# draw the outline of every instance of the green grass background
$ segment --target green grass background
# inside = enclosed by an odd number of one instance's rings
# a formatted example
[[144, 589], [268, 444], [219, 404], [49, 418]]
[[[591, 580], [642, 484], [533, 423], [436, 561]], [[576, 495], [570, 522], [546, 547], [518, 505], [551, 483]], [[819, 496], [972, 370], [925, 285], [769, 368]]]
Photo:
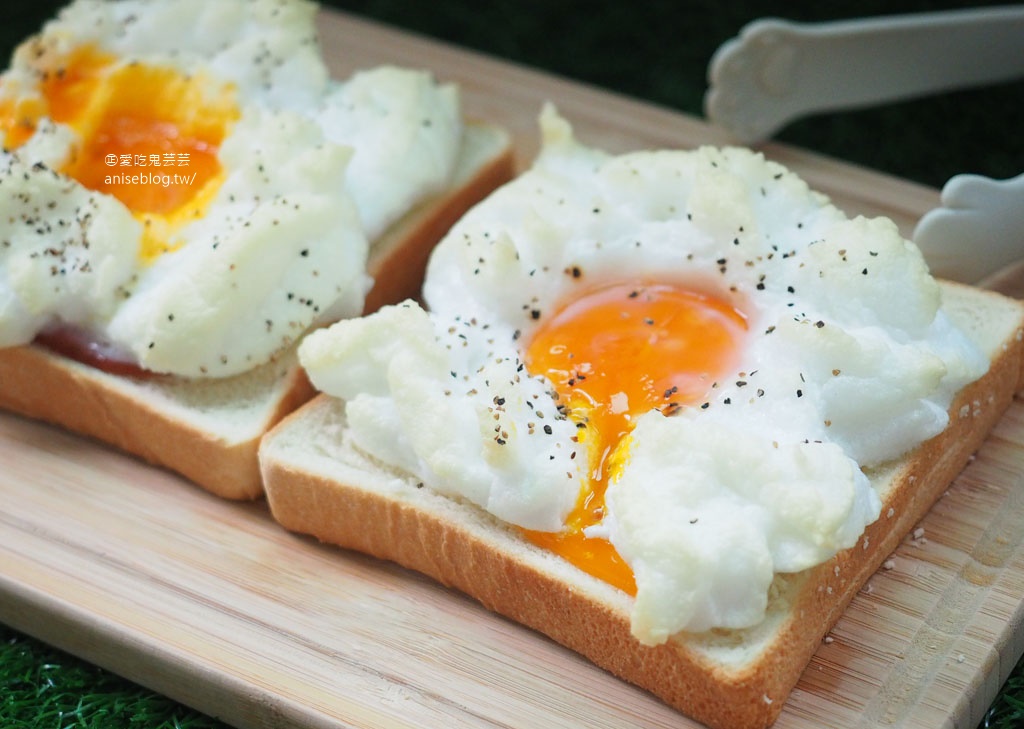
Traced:
[[[774, 2], [649, 0], [645, 2], [529, 0], [476, 3], [466, 0], [338, 0], [327, 4], [411, 30], [701, 117], [707, 65], [714, 50], [752, 19], [769, 16], [815, 21], [965, 7], [982, 3], [855, 0]], [[968, 171], [1003, 179], [1024, 171], [1024, 80], [852, 112], [822, 115], [796, 122], [776, 137], [781, 141], [938, 188], [954, 174]], [[0, 625], [0, 727], [115, 729], [120, 727], [214, 729], [225, 725], [10, 629]], [[41, 0], [30, 3], [6, 3], [0, 14], [0, 53], [6, 58], [16, 41], [33, 31], [63, 3]], [[1009, 729], [1024, 726], [1024, 668], [1018, 664], [982, 726]]]

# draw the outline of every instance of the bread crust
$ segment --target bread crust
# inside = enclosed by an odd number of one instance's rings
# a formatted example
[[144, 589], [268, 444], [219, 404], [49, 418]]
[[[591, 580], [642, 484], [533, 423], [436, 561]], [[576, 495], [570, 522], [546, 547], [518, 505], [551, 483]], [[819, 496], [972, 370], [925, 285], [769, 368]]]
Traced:
[[[319, 540], [391, 560], [465, 592], [492, 610], [547, 635], [623, 679], [647, 689], [673, 707], [715, 729], [762, 729], [773, 723], [817, 647], [861, 587], [953, 481], [1024, 384], [1021, 309], [1017, 306], [1015, 334], [1000, 347], [986, 375], [960, 392], [951, 407], [950, 426], [900, 460], [868, 473], [875, 482], [887, 484], [880, 518], [868, 526], [858, 544], [817, 567], [775, 580], [769, 610], [782, 617], [769, 630], [723, 631], [695, 636], [680, 634], [661, 646], [645, 647], [630, 634], [629, 599], [607, 600], [608, 587], [578, 570], [571, 580], [522, 555], [540, 551], [512, 530], [470, 504], [457, 506], [468, 518], [455, 518], [399, 491], [376, 491], [354, 479], [342, 483], [333, 473], [307, 467], [301, 456], [289, 457], [286, 446], [275, 447], [277, 438], [313, 414], [334, 411], [334, 427], [342, 427], [343, 405], [324, 394], [289, 416], [266, 436], [260, 458], [268, 500], [274, 518], [287, 529], [313, 535]], [[736, 668], [714, 662], [703, 646], [716, 641], [751, 643], [757, 657]]]
[[218, 495], [234, 499], [254, 499], [263, 493], [255, 454], [260, 435], [315, 393], [300, 367], [293, 365], [283, 368], [278, 396], [261, 421], [252, 424], [252, 436], [242, 440], [229, 441], [166, 410], [162, 402], [149, 396], [146, 390], [127, 379], [105, 373], [34, 345], [0, 350], [0, 407], [14, 413], [53, 424], [106, 443], [156, 465], [173, 470]]
[[[0, 408], [30, 418], [48, 422], [104, 442], [181, 475], [218, 496], [236, 500], [252, 500], [264, 495], [256, 456], [260, 438], [273, 425], [315, 393], [292, 355], [260, 416], [249, 425], [247, 436], [230, 437], [185, 419], [154, 397], [144, 383], [108, 374], [35, 345], [0, 349]], [[372, 247], [367, 270], [376, 280], [365, 301], [365, 313], [419, 294], [425, 264], [431, 250], [447, 230], [467, 209], [514, 175], [514, 157], [508, 134], [498, 128], [477, 122], [466, 127], [474, 143], [485, 144], [483, 157], [456, 180], [452, 188], [421, 204], [395, 224]], [[240, 375], [238, 388], [242, 392], [246, 375]]]

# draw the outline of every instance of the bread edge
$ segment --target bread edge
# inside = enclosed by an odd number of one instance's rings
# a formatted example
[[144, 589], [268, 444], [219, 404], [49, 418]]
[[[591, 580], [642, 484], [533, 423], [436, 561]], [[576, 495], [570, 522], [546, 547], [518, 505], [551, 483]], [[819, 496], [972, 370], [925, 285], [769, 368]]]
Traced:
[[617, 676], [650, 691], [671, 706], [714, 729], [762, 729], [773, 724], [816, 649], [858, 591], [956, 478], [1024, 384], [1021, 306], [1017, 305], [1015, 333], [995, 356], [987, 374], [959, 392], [950, 409], [951, 420], [948, 428], [884, 471], [895, 483], [879, 519], [867, 528], [858, 544], [815, 568], [776, 581], [777, 599], [788, 600], [789, 610], [758, 651], [759, 659], [736, 671], [712, 662], [700, 646], [708, 637], [679, 635], [663, 645], [648, 648], [632, 638], [628, 613], [619, 602], [605, 599], [606, 587], [580, 571], [571, 584], [539, 563], [511, 558], [501, 550], [502, 539], [520, 539], [493, 519], [493, 535], [470, 523], [456, 523], [411, 504], [363, 488], [358, 484], [344, 484], [272, 455], [271, 446], [279, 433], [301, 421], [308, 409], [338, 405], [324, 394], [290, 415], [265, 437], [260, 461], [271, 515], [286, 529], [401, 564], [466, 593], [491, 610], [545, 634]]
[[[34, 345], [0, 349], [0, 409], [55, 425], [108, 444], [158, 466], [174, 471], [215, 495], [232, 500], [254, 500], [264, 495], [257, 459], [258, 442], [264, 433], [284, 416], [316, 394], [297, 363], [290, 364], [259, 422], [252, 423], [250, 436], [239, 440], [205, 429], [177, 416], [146, 395], [146, 388], [125, 377], [111, 375]], [[466, 124], [467, 141], [463, 151], [474, 143], [484, 146], [471, 151], [482, 158], [461, 167], [452, 187], [422, 203], [392, 226], [371, 248], [368, 270], [376, 281], [367, 296], [364, 313], [369, 313], [384, 305], [419, 295], [424, 269], [431, 250], [458, 218], [495, 188], [514, 177], [515, 164], [510, 135], [501, 127], [475, 120]]]

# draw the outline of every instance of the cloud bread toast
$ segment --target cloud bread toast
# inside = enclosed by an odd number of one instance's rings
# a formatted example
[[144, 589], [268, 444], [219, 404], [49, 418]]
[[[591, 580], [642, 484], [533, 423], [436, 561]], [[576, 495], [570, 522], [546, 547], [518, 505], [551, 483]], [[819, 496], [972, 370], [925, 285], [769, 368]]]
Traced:
[[[179, 473], [213, 493], [230, 499], [253, 499], [263, 495], [256, 457], [259, 438], [278, 419], [314, 394], [291, 351], [254, 370], [234, 377], [201, 380], [169, 376], [143, 379], [113, 375], [58, 354], [39, 345], [0, 349], [0, 408], [56, 424], [103, 441]], [[365, 312], [417, 293], [429, 249], [465, 209], [512, 175], [513, 161], [509, 137], [504, 130], [485, 124], [468, 125], [457, 172], [450, 189], [429, 199], [398, 221], [372, 246], [367, 270], [376, 280], [366, 299]]]
[[[270, 509], [284, 527], [404, 565], [463, 591], [493, 610], [541, 632], [711, 727], [766, 727], [773, 722], [815, 649], [856, 592], [955, 478], [1021, 387], [1024, 310], [1019, 302], [985, 290], [931, 279], [919, 252], [885, 220], [848, 219], [788, 171], [748, 151], [736, 149], [638, 153], [613, 157], [577, 145], [567, 124], [548, 108], [541, 115], [544, 146], [535, 166], [472, 209], [431, 254], [421, 307], [412, 301], [318, 332], [300, 347], [300, 358], [321, 394], [266, 435], [259, 454]], [[685, 371], [690, 356], [718, 347], [726, 358], [697, 359], [695, 378], [656, 379], [664, 361]], [[594, 342], [613, 343], [593, 356]]]
[[993, 359], [990, 372], [956, 396], [948, 428], [901, 459], [872, 469], [868, 476], [883, 496], [881, 518], [869, 525], [857, 545], [802, 573], [777, 576], [765, 620], [755, 628], [675, 635], [662, 646], [642, 646], [630, 633], [630, 597], [525, 540], [519, 532], [472, 504], [461, 503], [421, 487], [415, 478], [390, 468], [358, 451], [346, 439], [345, 403], [323, 393], [288, 417], [266, 437], [260, 453], [268, 500], [275, 518], [286, 528], [406, 566], [476, 598], [488, 608], [550, 636], [618, 676], [647, 689], [681, 711], [712, 727], [739, 729], [770, 726], [810, 658], [851, 599], [960, 472], [1021, 386], [1023, 312], [1017, 302], [955, 284], [943, 284], [943, 292], [956, 317]]

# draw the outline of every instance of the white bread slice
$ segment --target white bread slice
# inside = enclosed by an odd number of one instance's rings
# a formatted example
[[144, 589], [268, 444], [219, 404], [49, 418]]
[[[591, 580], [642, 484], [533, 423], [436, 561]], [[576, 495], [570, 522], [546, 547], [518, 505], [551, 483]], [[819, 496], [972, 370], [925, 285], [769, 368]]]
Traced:
[[[236, 377], [206, 380], [166, 377], [143, 380], [112, 375], [33, 345], [0, 350], [0, 408], [54, 424], [100, 440], [179, 473], [217, 495], [233, 499], [254, 499], [263, 495], [257, 461], [258, 440], [278, 420], [314, 394], [292, 350], [267, 365]], [[368, 269], [376, 281], [365, 302], [365, 313], [418, 294], [429, 252], [446, 231], [466, 210], [515, 173], [511, 139], [505, 130], [484, 123], [468, 123], [452, 186], [407, 214], [372, 244]]]
[[752, 629], [677, 635], [659, 647], [642, 646], [630, 633], [630, 597], [521, 538], [518, 532], [473, 505], [438, 495], [405, 474], [389, 470], [353, 448], [346, 440], [344, 403], [322, 394], [284, 420], [264, 438], [259, 455], [271, 514], [287, 529], [396, 562], [463, 591], [495, 611], [543, 633], [617, 675], [651, 691], [672, 706], [713, 728], [758, 729], [772, 724], [811, 657], [853, 596], [956, 477], [1024, 383], [1024, 306], [988, 291], [942, 282], [945, 305], [955, 323], [966, 329], [992, 361], [988, 374], [959, 393], [952, 406], [948, 429], [897, 461], [868, 473], [883, 499], [882, 516], [868, 527], [860, 543], [816, 568], [775, 578], [766, 621]]

